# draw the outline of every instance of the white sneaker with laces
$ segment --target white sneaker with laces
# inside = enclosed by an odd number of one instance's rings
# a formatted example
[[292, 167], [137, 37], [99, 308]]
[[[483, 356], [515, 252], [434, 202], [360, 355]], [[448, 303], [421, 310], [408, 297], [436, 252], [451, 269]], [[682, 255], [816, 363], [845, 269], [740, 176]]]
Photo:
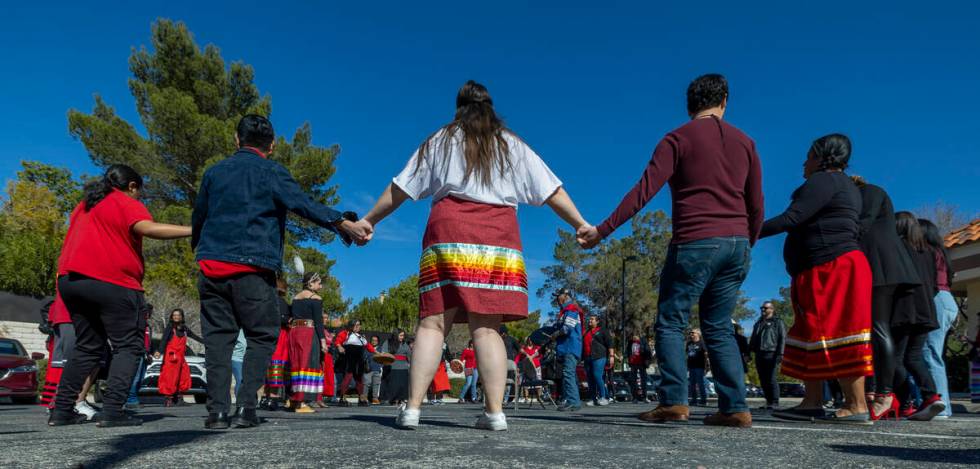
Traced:
[[75, 403], [75, 410], [79, 413], [85, 415], [87, 420], [90, 421], [94, 419], [98, 412], [85, 401]]
[[484, 412], [477, 421], [475, 426], [477, 429], [481, 429], [493, 431], [506, 431], [508, 428], [506, 420], [506, 416], [504, 413], [488, 414]]
[[396, 419], [396, 426], [405, 429], [417, 429], [419, 426], [420, 416], [421, 412], [420, 409], [408, 409], [406, 405], [403, 404], [400, 408], [399, 413]]
[[588, 408], [589, 407], [595, 406], [595, 402], [591, 400], [587, 401], [586, 400], [585, 404]]
[[597, 403], [600, 406], [606, 406], [610, 404], [610, 403], [609, 399], [603, 398], [602, 398], [598, 400]]

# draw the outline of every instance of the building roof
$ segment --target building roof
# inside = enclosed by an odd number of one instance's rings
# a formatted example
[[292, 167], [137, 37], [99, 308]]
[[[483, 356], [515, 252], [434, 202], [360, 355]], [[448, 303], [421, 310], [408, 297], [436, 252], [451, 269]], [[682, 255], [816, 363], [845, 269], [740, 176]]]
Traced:
[[980, 219], [977, 219], [962, 227], [956, 229], [949, 233], [945, 238], [945, 243], [947, 248], [950, 248], [971, 243], [980, 240]]

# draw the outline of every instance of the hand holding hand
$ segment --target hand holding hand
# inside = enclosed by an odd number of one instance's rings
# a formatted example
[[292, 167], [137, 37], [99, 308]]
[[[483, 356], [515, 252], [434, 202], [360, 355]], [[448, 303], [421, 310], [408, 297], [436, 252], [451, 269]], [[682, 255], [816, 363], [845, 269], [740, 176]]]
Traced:
[[586, 224], [577, 229], [576, 235], [576, 239], [581, 247], [584, 249], [590, 249], [598, 245], [601, 240], [601, 238], [596, 227]]
[[346, 221], [340, 226], [352, 239], [357, 246], [364, 246], [373, 238], [373, 227], [370, 223], [363, 219], [354, 222]]

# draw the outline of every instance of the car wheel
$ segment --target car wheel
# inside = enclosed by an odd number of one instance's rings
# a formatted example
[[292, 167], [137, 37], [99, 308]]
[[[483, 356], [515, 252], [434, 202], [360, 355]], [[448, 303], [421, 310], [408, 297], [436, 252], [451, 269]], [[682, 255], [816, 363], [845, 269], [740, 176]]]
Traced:
[[207, 396], [205, 395], [194, 395], [194, 399], [195, 403], [200, 404], [206, 404], [207, 400]]
[[30, 397], [12, 397], [11, 400], [14, 404], [25, 405], [30, 405], [37, 404], [38, 400], [37, 396], [32, 396]]

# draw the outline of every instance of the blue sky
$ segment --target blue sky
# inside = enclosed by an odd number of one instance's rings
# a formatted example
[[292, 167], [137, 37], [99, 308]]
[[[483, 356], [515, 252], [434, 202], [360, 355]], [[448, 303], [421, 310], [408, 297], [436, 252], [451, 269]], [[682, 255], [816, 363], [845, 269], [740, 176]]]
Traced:
[[[753, 137], [761, 154], [768, 216], [778, 214], [801, 179], [801, 164], [810, 141], [829, 132], [844, 132], [854, 139], [853, 171], [888, 189], [898, 208], [912, 209], [942, 199], [975, 213], [980, 206], [979, 121], [980, 9], [975, 3], [829, 2], [804, 7], [782, 2], [748, 8], [738, 2], [655, 5], [662, 2], [556, 2], [549, 6], [542, 2], [213, 2], [151, 1], [104, 4], [96, 2], [20, 2], [6, 6], [0, 95], [7, 111], [0, 116], [0, 135], [5, 143], [0, 179], [12, 179], [22, 159], [39, 160], [81, 172], [95, 172], [82, 145], [67, 134], [66, 110], [90, 110], [97, 92], [131, 123], [139, 121], [127, 85], [129, 48], [149, 43], [149, 24], [159, 16], [186, 22], [200, 44], [216, 43], [227, 62], [242, 60], [254, 66], [258, 88], [273, 97], [273, 121], [279, 133], [290, 133], [309, 120], [317, 145], [341, 144], [336, 177], [345, 208], [364, 212], [425, 136], [452, 117], [455, 91], [467, 78], [485, 82], [506, 122], [529, 142], [559, 176], [587, 219], [599, 224], [638, 178], [660, 136], [686, 121], [684, 92], [690, 79], [705, 72], [725, 73], [732, 89], [727, 119]], [[345, 295], [356, 300], [373, 295], [415, 271], [429, 202], [409, 204], [379, 226], [376, 242], [363, 250], [326, 245]], [[532, 291], [540, 285], [561, 221], [546, 208], [523, 207], [519, 212]], [[744, 287], [756, 304], [786, 285], [780, 238], [762, 241], [754, 251], [753, 267]], [[647, 208], [669, 210], [669, 194], [664, 190]], [[532, 308], [546, 304], [532, 296]]]

